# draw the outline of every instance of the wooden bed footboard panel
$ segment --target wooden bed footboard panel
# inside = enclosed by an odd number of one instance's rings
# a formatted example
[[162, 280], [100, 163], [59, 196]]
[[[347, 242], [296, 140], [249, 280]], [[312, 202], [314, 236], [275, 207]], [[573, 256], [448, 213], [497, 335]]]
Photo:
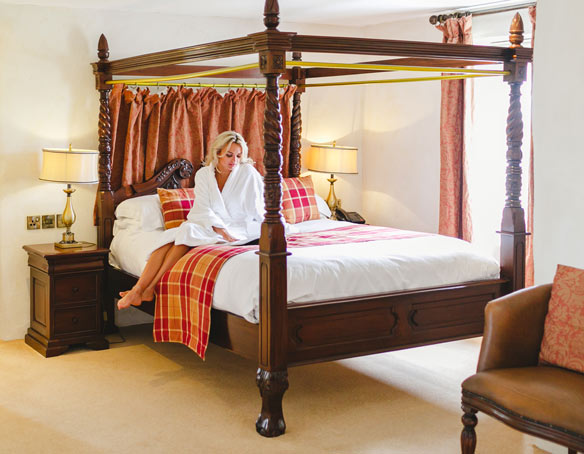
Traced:
[[[311, 303], [290, 303], [288, 313], [288, 343], [287, 362], [289, 366], [346, 358], [419, 346], [482, 335], [484, 323], [484, 307], [490, 301], [501, 296], [506, 280], [492, 280], [440, 288], [408, 291]], [[259, 325], [251, 323], [240, 317], [220, 310], [212, 309], [210, 341], [248, 359], [257, 360], [260, 330]], [[137, 280], [134, 276], [109, 266], [107, 276], [106, 332], [114, 331], [114, 298], [120, 290], [131, 288]], [[150, 302], [138, 307], [145, 312], [154, 315], [154, 304]]]
[[288, 311], [289, 323], [288, 364], [292, 365], [331, 360], [436, 343], [481, 335], [483, 331], [485, 304], [500, 296], [503, 279], [435, 289], [395, 293], [386, 295], [347, 299], [343, 301], [306, 304], [292, 304]]

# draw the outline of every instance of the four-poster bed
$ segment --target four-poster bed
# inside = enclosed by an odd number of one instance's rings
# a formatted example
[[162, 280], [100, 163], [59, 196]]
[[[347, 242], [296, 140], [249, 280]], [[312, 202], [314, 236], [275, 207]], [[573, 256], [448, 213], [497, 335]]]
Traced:
[[[285, 432], [281, 398], [288, 387], [287, 367], [296, 365], [393, 350], [480, 335], [483, 328], [483, 308], [488, 301], [524, 286], [525, 221], [520, 202], [522, 121], [520, 107], [520, 90], [533, 51], [521, 47], [523, 29], [520, 17], [516, 16], [511, 29], [510, 48], [356, 38], [300, 35], [278, 31], [279, 7], [277, 0], [266, 0], [264, 13], [265, 31], [234, 39], [110, 61], [108, 43], [102, 34], [98, 47], [99, 61], [93, 64], [100, 100], [99, 125], [100, 178], [97, 201], [98, 245], [107, 248], [112, 241], [115, 207], [126, 198], [155, 193], [158, 187], [178, 188], [181, 180], [192, 175], [193, 165], [184, 159], [172, 160], [150, 180], [114, 190], [111, 185], [112, 165], [112, 138], [109, 98], [115, 76], [158, 76], [154, 81], [141, 81], [144, 85], [177, 80], [194, 73], [208, 77], [249, 78], [265, 77], [266, 102], [263, 125], [265, 176], [265, 216], [259, 241], [260, 297], [258, 326], [230, 313], [212, 309], [211, 341], [244, 356], [258, 359], [257, 382], [262, 399], [262, 408], [256, 424], [257, 431], [264, 436], [277, 436]], [[298, 87], [293, 97], [288, 174], [293, 177], [300, 175], [301, 95], [310, 79], [394, 70], [398, 67], [432, 67], [450, 71], [487, 63], [504, 63], [504, 79], [511, 86], [511, 101], [507, 123], [507, 194], [501, 227], [501, 278], [446, 286], [287, 305], [287, 247], [281, 215], [281, 120], [278, 92], [281, 78]], [[401, 57], [396, 59], [370, 62], [366, 65], [311, 65], [305, 70], [300, 56], [306, 52]], [[107, 325], [112, 326], [114, 295], [129, 288], [137, 281], [134, 276], [110, 267], [108, 271], [105, 309]], [[185, 63], [258, 53], [259, 70], [253, 65], [243, 65], [237, 72], [218, 66], [192, 66]], [[292, 68], [286, 60], [286, 52], [293, 55]], [[143, 309], [153, 312], [153, 304], [144, 303]]]

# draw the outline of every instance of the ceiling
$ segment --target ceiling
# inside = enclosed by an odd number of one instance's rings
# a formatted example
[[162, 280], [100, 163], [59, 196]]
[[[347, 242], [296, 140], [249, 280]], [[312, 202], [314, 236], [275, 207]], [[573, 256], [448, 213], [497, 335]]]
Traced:
[[[467, 10], [477, 6], [486, 8], [523, 3], [519, 0], [503, 0], [497, 1], [477, 0], [311, 0], [279, 0], [281, 21], [348, 26], [357, 25], [370, 25], [423, 15], [428, 15], [462, 9]], [[144, 0], [0, 0], [1, 3], [106, 10], [144, 12], [213, 17], [224, 17], [246, 19], [259, 19], [263, 10], [264, 0]]]

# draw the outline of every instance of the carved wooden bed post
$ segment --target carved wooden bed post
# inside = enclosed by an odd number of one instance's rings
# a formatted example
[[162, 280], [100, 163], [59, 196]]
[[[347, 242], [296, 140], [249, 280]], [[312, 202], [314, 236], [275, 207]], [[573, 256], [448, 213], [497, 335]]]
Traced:
[[99, 61], [94, 67], [94, 71], [96, 78], [96, 87], [99, 91], [100, 97], [100, 106], [98, 127], [99, 141], [99, 193], [97, 201], [98, 243], [100, 247], [108, 248], [112, 239], [113, 225], [113, 194], [111, 187], [111, 122], [109, 106], [109, 97], [111, 90], [111, 86], [105, 83], [112, 78], [109, 69], [109, 48], [107, 40], [103, 34], [100, 37], [98, 45], [98, 55]]
[[[507, 121], [507, 143], [506, 198], [501, 227], [501, 244], [500, 255], [502, 277], [510, 280], [509, 291], [514, 291], [525, 287], [525, 254], [526, 232], [524, 211], [521, 205], [521, 167], [522, 153], [521, 148], [523, 136], [523, 125], [521, 109], [521, 85], [526, 80], [527, 72], [527, 62], [519, 60], [515, 56], [513, 60], [505, 63], [505, 70], [512, 72], [503, 78], [510, 85], [510, 104]], [[510, 35], [511, 49], [520, 48], [523, 41], [523, 23], [521, 17], [518, 12], [513, 19], [510, 29]]]
[[[262, 225], [259, 247], [260, 263], [260, 296], [259, 363], [256, 380], [262, 399], [262, 410], [256, 422], [256, 429], [262, 436], [273, 437], [283, 434], [286, 426], [283, 418], [282, 401], [284, 393], [288, 387], [287, 358], [287, 293], [286, 246], [284, 227], [280, 214], [281, 198], [281, 175], [280, 171], [282, 163], [281, 148], [282, 142], [278, 82], [280, 76], [285, 70], [285, 50], [274, 50], [269, 45], [267, 50], [261, 50], [259, 55], [260, 69], [266, 78], [266, 105], [264, 115], [264, 163], [266, 171], [264, 178], [265, 186], [265, 219]], [[264, 33], [277, 34], [279, 7], [277, 0], [265, 0], [264, 23], [268, 30]]]
[[[301, 135], [302, 129], [301, 106], [301, 95], [305, 89], [304, 87], [298, 87], [299, 84], [303, 84], [305, 82], [303, 69], [299, 67], [292, 67], [292, 78], [289, 82], [297, 85], [297, 88], [293, 96], [293, 104], [291, 122], [290, 155], [289, 158], [289, 177], [299, 177], [301, 170]], [[293, 61], [301, 61], [301, 52], [293, 52]]]
[[[111, 90], [111, 85], [107, 85], [106, 81], [113, 79], [109, 68], [109, 46], [106, 38], [102, 33], [98, 43], [98, 55], [99, 61], [93, 65], [96, 79], [96, 87], [100, 95], [100, 105], [98, 125], [99, 145], [99, 181], [97, 201], [97, 243], [99, 247], [109, 248], [113, 236], [114, 210], [114, 200], [111, 185], [111, 122], [109, 106], [109, 97]], [[114, 297], [107, 284], [102, 297], [102, 309], [104, 316], [104, 329], [106, 333], [114, 331]]]

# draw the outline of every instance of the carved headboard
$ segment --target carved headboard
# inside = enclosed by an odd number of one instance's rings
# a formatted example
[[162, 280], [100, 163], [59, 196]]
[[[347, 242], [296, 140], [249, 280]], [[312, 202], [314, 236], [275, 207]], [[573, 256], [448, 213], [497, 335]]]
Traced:
[[108, 248], [113, 238], [113, 225], [115, 218], [115, 208], [123, 201], [130, 198], [144, 195], [155, 194], [158, 188], [175, 189], [181, 187], [181, 180], [190, 178], [193, 173], [194, 168], [191, 162], [185, 159], [174, 159], [168, 163], [150, 179], [144, 182], [120, 188], [114, 192], [102, 191], [98, 192], [98, 209], [97, 213], [98, 241], [99, 246]]
[[157, 188], [176, 189], [181, 187], [181, 180], [187, 179], [191, 177], [194, 168], [191, 162], [185, 159], [177, 158], [169, 162], [150, 179], [144, 182], [135, 184], [121, 188], [114, 192], [114, 208], [123, 201], [129, 198], [156, 193]]

